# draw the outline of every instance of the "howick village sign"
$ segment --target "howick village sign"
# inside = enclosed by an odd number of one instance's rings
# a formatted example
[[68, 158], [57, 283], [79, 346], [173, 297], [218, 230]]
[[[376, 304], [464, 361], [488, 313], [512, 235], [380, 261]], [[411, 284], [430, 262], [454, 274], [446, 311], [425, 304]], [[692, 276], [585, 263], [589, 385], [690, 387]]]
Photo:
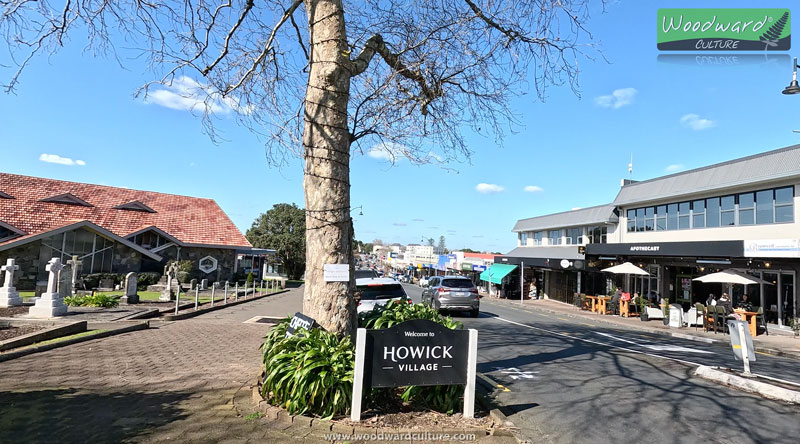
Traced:
[[360, 421], [363, 389], [382, 387], [449, 385], [465, 385], [463, 416], [469, 418], [474, 417], [474, 401], [477, 347], [477, 330], [452, 330], [432, 321], [424, 320], [411, 320], [389, 328], [376, 330], [358, 329], [356, 339], [356, 355], [351, 414], [351, 421]]

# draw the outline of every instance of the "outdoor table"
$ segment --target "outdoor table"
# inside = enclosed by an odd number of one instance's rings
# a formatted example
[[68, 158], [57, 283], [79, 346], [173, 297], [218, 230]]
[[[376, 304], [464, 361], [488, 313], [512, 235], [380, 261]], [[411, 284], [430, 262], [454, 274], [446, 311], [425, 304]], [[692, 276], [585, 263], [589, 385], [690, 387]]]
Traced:
[[750, 331], [752, 337], [756, 337], [757, 333], [757, 326], [756, 322], [757, 312], [751, 312], [738, 309], [734, 309], [734, 313], [744, 317], [748, 323]]
[[596, 312], [599, 304], [598, 303], [598, 296], [593, 296], [587, 295], [586, 298], [587, 299], [591, 301], [591, 306], [590, 311], [592, 312]]
[[631, 317], [630, 310], [630, 300], [622, 300], [622, 299], [619, 301], [620, 305], [620, 316], [623, 317]]
[[607, 311], [606, 305], [608, 301], [612, 299], [611, 297], [607, 296], [603, 297], [597, 297], [598, 303], [598, 313], [601, 314], [606, 314], [606, 309]]

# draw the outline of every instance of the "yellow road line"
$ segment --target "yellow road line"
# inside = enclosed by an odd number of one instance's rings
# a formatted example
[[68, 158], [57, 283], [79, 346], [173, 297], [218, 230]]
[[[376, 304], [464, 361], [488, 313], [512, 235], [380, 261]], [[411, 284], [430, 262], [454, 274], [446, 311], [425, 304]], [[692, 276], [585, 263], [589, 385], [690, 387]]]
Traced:
[[769, 353], [761, 352], [759, 351], [755, 351], [755, 353], [768, 356], [773, 356]]

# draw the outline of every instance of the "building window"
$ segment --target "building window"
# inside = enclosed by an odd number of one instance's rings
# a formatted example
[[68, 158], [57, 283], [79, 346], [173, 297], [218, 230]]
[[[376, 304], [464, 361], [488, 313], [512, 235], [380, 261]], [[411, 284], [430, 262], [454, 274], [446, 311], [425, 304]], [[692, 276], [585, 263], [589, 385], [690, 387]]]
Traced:
[[646, 207], [644, 213], [644, 231], [653, 231], [655, 228], [655, 207]]
[[678, 204], [669, 204], [667, 207], [667, 230], [678, 230]]
[[603, 244], [607, 242], [607, 226], [593, 226], [587, 228], [588, 243], [594, 244], [603, 243]]
[[681, 230], [690, 228], [690, 202], [683, 202], [678, 204], [678, 229]]
[[579, 239], [582, 235], [582, 228], [568, 228], [566, 231], [567, 243], [572, 244], [580, 244]]
[[550, 244], [553, 245], [557, 245], [561, 236], [561, 230], [550, 230], [549, 232]]
[[770, 224], [774, 223], [774, 191], [770, 189], [771, 190], [764, 190], [756, 192], [756, 224]]
[[705, 200], [698, 200], [693, 202], [692, 203], [692, 228], [705, 228]]
[[711, 198], [706, 200], [706, 227], [718, 227], [720, 224], [720, 198]]
[[655, 229], [658, 231], [663, 231], [667, 229], [667, 205], [662, 205], [657, 207], [656, 208], [656, 216]]
[[627, 231], [630, 232], [635, 232], [636, 220], [635, 210], [631, 209], [632, 210], [627, 210]]
[[720, 226], [731, 226], [735, 225], [735, 196], [726, 196], [721, 198], [720, 221]]
[[636, 210], [636, 230], [637, 232], [641, 232], [645, 231], [644, 226], [645, 228], [645, 210], [644, 208], [640, 208]]
[[542, 243], [542, 239], [544, 238], [544, 234], [546, 234], [542, 231], [537, 231], [539, 232], [534, 232], [533, 237], [534, 241], [534, 245], [541, 245]]
[[520, 244], [523, 246], [526, 246], [527, 244], [528, 237], [528, 233], [526, 232], [521, 232], [519, 235]]
[[775, 201], [774, 205], [775, 213], [775, 223], [793, 222], [793, 209], [794, 187], [787, 187], [775, 189]]
[[738, 195], [738, 225], [751, 225], [755, 223], [755, 202], [754, 193], [750, 192], [751, 193], [742, 193]]

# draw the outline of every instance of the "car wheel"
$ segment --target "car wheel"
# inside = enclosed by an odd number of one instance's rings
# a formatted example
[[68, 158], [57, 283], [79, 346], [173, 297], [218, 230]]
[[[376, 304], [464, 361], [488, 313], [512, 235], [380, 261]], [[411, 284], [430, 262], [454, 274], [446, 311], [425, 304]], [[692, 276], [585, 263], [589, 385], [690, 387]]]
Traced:
[[470, 313], [471, 317], [476, 318], [479, 316], [479, 309], [472, 309]]

